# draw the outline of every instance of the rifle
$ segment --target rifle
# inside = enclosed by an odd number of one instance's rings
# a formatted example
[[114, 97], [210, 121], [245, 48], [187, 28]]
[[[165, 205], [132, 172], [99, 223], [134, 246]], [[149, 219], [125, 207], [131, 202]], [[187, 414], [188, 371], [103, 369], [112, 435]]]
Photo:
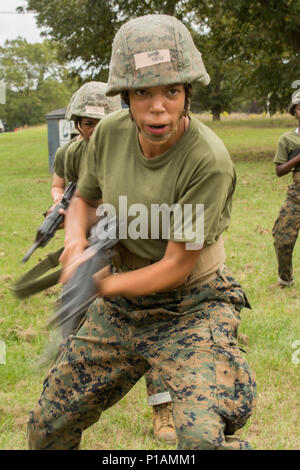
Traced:
[[25, 255], [21, 261], [25, 263], [30, 257], [35, 250], [39, 247], [44, 247], [50, 240], [54, 235], [56, 231], [64, 220], [64, 215], [59, 213], [59, 210], [62, 209], [66, 210], [75, 191], [76, 187], [76, 182], [70, 182], [67, 187], [60, 202], [53, 210], [45, 219], [38, 229], [36, 235], [35, 241], [31, 247]]
[[[288, 155], [288, 161], [289, 161], [295, 157], [300, 153], [300, 147], [297, 148]], [[300, 172], [300, 163], [299, 163], [294, 167], [294, 171], [296, 172]]]
[[76, 332], [89, 306], [98, 296], [97, 287], [93, 280], [93, 275], [101, 269], [110, 264], [111, 258], [111, 250], [118, 241], [118, 221], [117, 217], [110, 218], [106, 216], [92, 228], [89, 240], [90, 244], [86, 251], [90, 251], [93, 255], [79, 266], [65, 286], [61, 299], [61, 306], [54, 316], [48, 322], [48, 327], [57, 327], [62, 324], [62, 331], [63, 337]]

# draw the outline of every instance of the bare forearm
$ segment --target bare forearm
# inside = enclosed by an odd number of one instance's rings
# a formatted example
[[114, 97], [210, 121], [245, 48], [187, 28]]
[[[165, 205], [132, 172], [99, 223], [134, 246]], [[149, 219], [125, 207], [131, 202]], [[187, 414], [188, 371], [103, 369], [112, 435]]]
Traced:
[[55, 203], [56, 203], [60, 202], [65, 190], [65, 182], [64, 178], [59, 177], [56, 173], [54, 173], [53, 178], [51, 190], [51, 195], [54, 202]]
[[143, 295], [149, 295], [157, 292], [174, 289], [185, 281], [175, 272], [174, 267], [171, 267], [169, 263], [158, 262], [150, 266], [136, 270], [109, 276], [105, 278], [99, 283], [100, 295], [105, 296], [127, 296], [129, 297]]
[[109, 276], [98, 282], [100, 295], [109, 296], [114, 296], [118, 295], [132, 297], [130, 296], [149, 295], [158, 292], [171, 290], [183, 284], [186, 280], [191, 271], [193, 264], [189, 263], [187, 264], [180, 262], [174, 258], [163, 258], [162, 260], [149, 266], [132, 271]]
[[299, 163], [300, 163], [300, 155], [296, 157], [285, 163], [279, 164], [276, 165], [276, 173], [278, 177], [279, 177], [283, 176], [287, 174]]
[[99, 294], [103, 296], [118, 296], [116, 295], [131, 297], [142, 295], [149, 295], [158, 292], [171, 290], [183, 284], [191, 272], [197, 260], [201, 250], [185, 250], [185, 243], [177, 243], [169, 240], [163, 259], [147, 267], [115, 275], [111, 275], [100, 279], [95, 276], [95, 280], [98, 284], [99, 288]]
[[61, 200], [64, 193], [64, 189], [60, 188], [57, 188], [55, 187], [51, 189], [51, 195], [54, 203], [56, 203], [60, 201]]
[[66, 211], [65, 234], [65, 238], [68, 242], [68, 240], [76, 238], [81, 238], [86, 235], [91, 226], [95, 224], [99, 219], [96, 213], [97, 212], [97, 208], [101, 201], [95, 201], [95, 206], [92, 206], [82, 199], [81, 197], [76, 196], [72, 198], [72, 199], [67, 212]]

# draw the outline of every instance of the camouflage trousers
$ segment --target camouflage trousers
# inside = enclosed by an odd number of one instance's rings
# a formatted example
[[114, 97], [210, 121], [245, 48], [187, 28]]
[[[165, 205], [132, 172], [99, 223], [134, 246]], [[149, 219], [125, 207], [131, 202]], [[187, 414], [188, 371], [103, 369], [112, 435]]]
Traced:
[[147, 403], [152, 406], [159, 405], [165, 403], [172, 402], [172, 398], [169, 392], [163, 382], [161, 378], [151, 369], [145, 374], [145, 380], [147, 392]]
[[290, 284], [293, 280], [293, 270], [292, 257], [295, 244], [297, 239], [300, 226], [300, 182], [289, 185], [286, 199], [275, 222], [272, 233], [274, 238], [274, 244], [277, 260], [279, 281], [283, 284]]
[[[145, 380], [148, 397], [147, 401], [149, 405], [158, 405], [164, 403], [170, 402], [172, 401], [170, 393], [166, 389], [161, 379], [153, 374], [152, 369], [150, 369], [145, 375]], [[71, 318], [63, 324], [61, 329], [62, 339], [65, 341], [68, 336], [73, 335], [77, 332], [78, 328], [78, 317], [75, 319]], [[60, 349], [64, 347], [64, 342], [60, 345]], [[82, 318], [85, 318], [85, 313], [83, 311]], [[79, 325], [81, 322], [79, 320]]]
[[120, 400], [151, 367], [156, 378], [162, 381], [173, 399], [173, 417], [177, 433], [178, 449], [194, 450], [199, 449], [251, 449], [249, 443], [231, 435], [245, 424], [251, 414], [256, 398], [256, 385], [248, 365], [237, 345], [237, 333], [240, 309], [248, 304], [240, 284], [239, 286], [225, 269], [213, 280], [199, 288], [195, 287], [188, 290], [178, 289], [168, 292], [133, 298], [98, 299], [90, 308], [83, 324], [77, 334], [68, 338], [63, 351], [47, 375], [41, 396], [35, 408], [30, 412], [28, 424], [29, 449], [79, 449], [82, 432], [98, 420], [102, 412]]

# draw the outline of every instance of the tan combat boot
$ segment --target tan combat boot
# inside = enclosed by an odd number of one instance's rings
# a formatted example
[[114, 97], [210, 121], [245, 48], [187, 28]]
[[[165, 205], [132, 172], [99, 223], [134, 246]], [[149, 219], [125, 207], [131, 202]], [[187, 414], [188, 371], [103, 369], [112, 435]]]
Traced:
[[154, 436], [156, 439], [164, 441], [169, 444], [175, 444], [177, 439], [176, 435], [175, 428], [172, 416], [172, 403], [167, 402], [169, 403], [165, 403], [153, 406], [153, 418]]

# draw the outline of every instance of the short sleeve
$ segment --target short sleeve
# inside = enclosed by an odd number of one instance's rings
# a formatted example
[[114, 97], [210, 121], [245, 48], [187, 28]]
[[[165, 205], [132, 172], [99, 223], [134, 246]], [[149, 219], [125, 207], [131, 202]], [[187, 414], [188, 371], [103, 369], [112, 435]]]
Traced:
[[65, 159], [65, 176], [68, 181], [74, 182], [78, 181], [81, 170], [81, 166], [84, 159], [87, 146], [87, 143], [83, 140], [79, 140], [73, 144], [67, 149]]
[[279, 141], [277, 147], [275, 155], [273, 162], [277, 164], [286, 163], [288, 160], [288, 150], [284, 139], [282, 136]]
[[99, 186], [97, 175], [97, 168], [96, 161], [97, 155], [101, 152], [101, 148], [98, 144], [98, 132], [99, 126], [95, 130], [87, 146], [86, 151], [85, 157], [81, 167], [79, 178], [77, 185], [79, 192], [85, 199], [92, 200], [97, 200], [101, 198], [102, 194], [101, 190]]
[[203, 243], [210, 244], [214, 243], [229, 225], [232, 205], [232, 198], [236, 184], [236, 175], [233, 167], [231, 172], [215, 172], [208, 173], [203, 176], [200, 172], [194, 176], [188, 188], [178, 201], [178, 211], [177, 218], [174, 211], [172, 215], [171, 224], [170, 239], [174, 241], [180, 241], [199, 244], [201, 248]]
[[65, 155], [67, 147], [67, 145], [64, 145], [57, 150], [55, 155], [53, 167], [54, 171], [59, 177], [64, 178], [65, 176], [64, 169], [65, 159]]

